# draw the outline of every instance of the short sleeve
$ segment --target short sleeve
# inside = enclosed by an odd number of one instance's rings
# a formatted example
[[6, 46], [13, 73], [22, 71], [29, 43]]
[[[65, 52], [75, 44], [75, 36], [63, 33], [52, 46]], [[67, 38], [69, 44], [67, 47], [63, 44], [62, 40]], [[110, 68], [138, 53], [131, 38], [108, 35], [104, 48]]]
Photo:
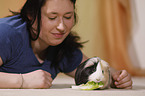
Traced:
[[73, 56], [71, 58], [67, 57], [64, 57], [62, 62], [61, 62], [59, 66], [60, 68], [60, 72], [62, 72], [66, 73], [71, 72], [78, 67], [82, 60], [83, 55], [82, 54], [81, 50], [77, 49], [73, 52]]
[[0, 56], [2, 59], [3, 63], [5, 63], [11, 59], [15, 52], [15, 55], [17, 55], [16, 53], [19, 49], [21, 47], [20, 43], [17, 42], [21, 42], [22, 39], [21, 38], [16, 29], [12, 27], [12, 26], [5, 23], [1, 23], [0, 26]]
[[0, 24], [0, 56], [2, 59], [4, 64], [5, 62], [6, 64], [6, 60], [8, 60], [10, 58], [11, 54], [12, 46], [11, 48], [11, 43], [10, 34], [9, 34], [11, 30], [12, 33], [13, 30], [9, 25], [5, 24]]

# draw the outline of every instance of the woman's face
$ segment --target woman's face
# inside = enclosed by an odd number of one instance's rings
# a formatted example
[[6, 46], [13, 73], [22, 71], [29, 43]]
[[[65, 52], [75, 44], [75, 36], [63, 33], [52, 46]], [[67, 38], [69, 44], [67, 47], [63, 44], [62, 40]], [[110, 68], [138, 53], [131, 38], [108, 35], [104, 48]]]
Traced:
[[74, 10], [73, 3], [69, 0], [47, 0], [45, 5], [42, 7], [41, 12], [41, 29], [40, 34], [38, 39], [39, 41], [40, 42], [48, 45], [55, 46], [63, 42], [63, 40], [67, 37], [71, 30], [74, 24]]

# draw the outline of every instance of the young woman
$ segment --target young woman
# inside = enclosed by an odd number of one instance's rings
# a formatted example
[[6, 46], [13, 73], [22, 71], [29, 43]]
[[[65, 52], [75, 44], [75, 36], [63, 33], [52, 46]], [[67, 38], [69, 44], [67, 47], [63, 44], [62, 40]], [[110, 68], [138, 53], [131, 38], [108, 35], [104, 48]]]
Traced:
[[[74, 35], [71, 31], [72, 27], [75, 25], [76, 21], [75, 6], [76, 0], [27, 0], [20, 13], [16, 15], [9, 17], [0, 19], [0, 88], [50, 88], [52, 84], [52, 81], [56, 76], [59, 72], [63, 72], [70, 76], [74, 77], [77, 66], [82, 62], [88, 59], [80, 50], [83, 44], [78, 43], [79, 37]], [[114, 83], [115, 87], [120, 88], [132, 88], [132, 83], [130, 75], [124, 70], [120, 70], [122, 71], [112, 72], [112, 77], [115, 82]]]

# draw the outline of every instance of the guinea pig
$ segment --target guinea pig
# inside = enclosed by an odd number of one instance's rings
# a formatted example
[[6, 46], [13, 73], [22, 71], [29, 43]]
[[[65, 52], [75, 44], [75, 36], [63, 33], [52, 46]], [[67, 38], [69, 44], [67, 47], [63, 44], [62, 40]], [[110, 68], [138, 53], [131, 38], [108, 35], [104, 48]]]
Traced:
[[111, 81], [110, 76], [110, 70], [109, 70], [110, 68], [108, 64], [108, 63], [103, 60], [102, 60], [98, 57], [95, 57], [91, 58], [80, 64], [77, 69], [75, 75], [75, 81], [76, 85], [86, 84], [88, 81], [93, 81], [97, 83], [99, 83], [101, 81], [104, 85], [100, 88], [98, 89], [105, 89], [109, 87], [110, 85], [110, 79]]

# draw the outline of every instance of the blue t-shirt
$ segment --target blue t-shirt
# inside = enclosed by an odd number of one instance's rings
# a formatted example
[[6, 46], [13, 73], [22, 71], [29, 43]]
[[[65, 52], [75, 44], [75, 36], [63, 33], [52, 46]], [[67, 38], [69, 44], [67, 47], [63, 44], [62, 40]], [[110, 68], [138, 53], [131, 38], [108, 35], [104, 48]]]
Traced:
[[1, 18], [0, 21], [0, 57], [2, 58], [3, 64], [4, 65], [0, 66], [0, 72], [15, 73], [26, 73], [34, 71], [40, 69], [44, 70], [50, 73], [51, 74], [53, 79], [54, 79], [59, 72], [62, 72], [67, 73], [72, 71], [81, 63], [82, 59], [82, 52], [78, 49], [76, 49], [72, 54], [74, 55], [70, 58], [65, 55], [59, 63], [58, 66], [59, 67], [51, 66], [52, 62], [55, 58], [54, 58], [55, 56], [57, 47], [55, 46], [50, 46], [48, 49], [48, 59], [45, 60], [42, 64], [40, 63], [39, 62], [35, 56], [31, 47], [29, 35], [28, 31], [26, 27], [26, 22], [24, 22], [20, 16], [21, 15], [16, 15], [14, 16], [5, 18]]

